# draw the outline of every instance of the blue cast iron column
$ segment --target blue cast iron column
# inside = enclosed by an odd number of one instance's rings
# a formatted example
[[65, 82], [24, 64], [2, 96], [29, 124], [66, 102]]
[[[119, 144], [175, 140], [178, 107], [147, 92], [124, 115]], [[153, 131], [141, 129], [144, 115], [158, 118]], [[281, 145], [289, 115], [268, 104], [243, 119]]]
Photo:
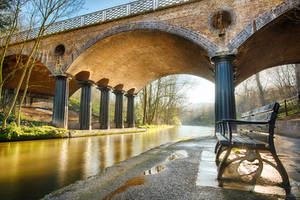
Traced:
[[92, 83], [88, 81], [78, 81], [78, 82], [81, 86], [81, 96], [80, 109], [79, 118], [80, 130], [90, 130], [91, 128], [91, 118], [92, 114], [91, 97], [91, 89]]
[[64, 75], [57, 75], [59, 76], [55, 76], [56, 80], [55, 94], [54, 98], [53, 111], [52, 120], [52, 124], [57, 127], [67, 129], [68, 127], [68, 106], [69, 90], [69, 86], [68, 77]]
[[231, 118], [232, 119], [236, 119], [235, 97], [234, 92], [235, 88], [234, 83], [234, 71], [232, 63], [236, 56], [232, 55], [222, 55], [218, 56], [212, 57], [212, 60], [215, 64], [215, 118], [216, 122], [221, 121], [219, 120]]
[[100, 105], [100, 119], [99, 117], [100, 125], [100, 129], [108, 129], [110, 128], [109, 115], [109, 106], [110, 92], [111, 88], [107, 87], [97, 87], [99, 88], [101, 92]]
[[128, 128], [133, 128], [135, 126], [134, 119], [134, 99], [135, 95], [131, 94], [127, 94], [125, 95], [127, 98], [127, 124]]
[[116, 128], [122, 128], [124, 127], [123, 120], [123, 97], [124, 91], [115, 90], [113, 93], [116, 95], [115, 110], [115, 118]]

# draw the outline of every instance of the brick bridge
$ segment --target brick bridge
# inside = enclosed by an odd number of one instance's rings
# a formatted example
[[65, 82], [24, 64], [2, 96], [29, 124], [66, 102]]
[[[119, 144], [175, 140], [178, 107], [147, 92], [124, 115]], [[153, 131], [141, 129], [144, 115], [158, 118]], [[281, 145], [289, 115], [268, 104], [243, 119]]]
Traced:
[[[113, 90], [116, 97], [115, 123], [117, 128], [123, 127], [122, 112], [124, 92], [128, 98], [127, 120], [129, 128], [134, 126], [134, 95], [148, 83], [160, 77], [172, 74], [193, 74], [215, 82], [216, 86], [216, 120], [228, 117], [235, 117], [234, 86], [252, 75], [267, 68], [279, 65], [300, 62], [300, 0], [193, 0], [140, 0], [134, 2], [81, 16], [58, 22], [48, 28], [41, 43], [38, 60], [31, 77], [29, 91], [34, 93], [54, 96], [53, 123], [60, 127], [67, 127], [68, 115], [68, 97], [82, 87], [80, 122], [80, 129], [91, 129], [91, 108], [90, 103], [91, 85], [97, 85], [101, 91], [100, 125], [104, 129], [109, 128], [108, 113], [109, 91]], [[10, 66], [13, 66], [21, 44], [28, 33], [30, 38], [22, 54], [26, 57], [36, 37], [37, 29], [30, 32], [21, 32], [14, 36], [6, 57], [4, 73], [11, 71]], [[16, 73], [15, 79], [5, 85], [6, 88], [15, 88], [20, 73]]]

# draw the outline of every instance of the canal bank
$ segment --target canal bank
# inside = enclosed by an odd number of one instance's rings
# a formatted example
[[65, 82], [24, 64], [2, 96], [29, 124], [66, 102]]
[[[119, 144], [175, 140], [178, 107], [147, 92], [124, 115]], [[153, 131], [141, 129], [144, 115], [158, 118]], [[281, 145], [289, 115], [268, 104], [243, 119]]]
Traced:
[[[78, 182], [47, 195], [43, 199], [47, 200], [54, 199], [155, 199], [176, 199], [180, 200], [189, 199], [250, 199], [284, 199], [286, 197], [283, 189], [277, 186], [261, 185], [244, 185], [233, 183], [229, 183], [221, 188], [216, 180], [216, 167], [214, 161], [215, 156], [213, 151], [216, 140], [213, 136], [207, 136], [205, 137], [199, 137], [174, 143], [169, 143], [158, 147], [106, 169], [100, 174]], [[295, 141], [284, 137], [278, 137], [276, 142], [278, 153], [284, 163], [290, 177], [290, 181], [292, 186], [292, 194], [287, 197], [289, 199], [300, 198], [299, 187], [300, 182], [298, 153], [300, 148], [299, 140]], [[279, 177], [267, 177], [275, 180]]]
[[106, 135], [121, 134], [138, 133], [145, 132], [148, 130], [145, 128], [132, 128], [114, 129], [110, 129], [102, 130], [98, 129], [94, 130], [73, 130], [59, 129], [54, 127], [48, 126], [44, 126], [46, 127], [37, 127], [31, 128], [29, 127], [24, 130], [20, 131], [20, 129], [16, 127], [14, 130], [9, 130], [9, 132], [8, 133], [0, 134], [0, 142], [9, 142], [24, 141], [37, 140], [60, 139], [72, 138], [83, 137], [97, 136]]
[[72, 130], [74, 129], [69, 130], [55, 127], [51, 126], [38, 126], [28, 127], [24, 126], [18, 127], [9, 125], [6, 131], [0, 134], [0, 142], [6, 142], [27, 141], [34, 140], [57, 139], [64, 139], [68, 138], [87, 137], [96, 136], [109, 135], [120, 134], [139, 133], [146, 132], [159, 131], [174, 128], [174, 126], [170, 125], [149, 125], [136, 128], [103, 129], [83, 130]]

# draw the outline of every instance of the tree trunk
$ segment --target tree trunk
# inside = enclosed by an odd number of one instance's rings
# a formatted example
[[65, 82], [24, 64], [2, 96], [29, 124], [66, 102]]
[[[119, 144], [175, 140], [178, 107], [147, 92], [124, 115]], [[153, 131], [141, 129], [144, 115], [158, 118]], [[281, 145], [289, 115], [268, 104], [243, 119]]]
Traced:
[[261, 105], [262, 106], [264, 106], [266, 104], [265, 101], [263, 88], [260, 80], [260, 76], [258, 72], [255, 76], [256, 81], [259, 92], [259, 97]]
[[296, 80], [296, 86], [298, 98], [298, 103], [300, 107], [300, 64], [295, 64], [295, 68]]
[[147, 107], [147, 86], [143, 89], [144, 95], [143, 94], [144, 98], [144, 102], [143, 107], [144, 105], [143, 112], [143, 125], [145, 125], [146, 121]]

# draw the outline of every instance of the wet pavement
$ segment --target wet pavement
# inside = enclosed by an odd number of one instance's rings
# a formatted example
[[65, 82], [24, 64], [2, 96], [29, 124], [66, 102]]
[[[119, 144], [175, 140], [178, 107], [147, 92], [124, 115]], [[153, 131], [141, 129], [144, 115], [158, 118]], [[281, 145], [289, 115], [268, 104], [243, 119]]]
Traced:
[[[299, 155], [300, 145], [299, 140], [282, 137], [276, 140], [278, 154], [288, 172], [292, 187], [292, 191], [290, 195], [286, 196], [284, 190], [277, 185], [281, 180], [279, 174], [268, 166], [265, 165], [259, 183], [254, 185], [230, 181], [223, 183], [223, 187], [219, 187], [219, 183], [216, 179], [217, 175], [215, 160], [214, 148], [216, 140], [213, 136], [208, 137], [200, 137], [175, 143], [169, 143], [148, 151], [138, 156], [126, 160], [106, 169], [100, 174], [78, 182], [54, 192], [44, 197], [44, 199], [108, 199], [194, 199], [292, 199], [300, 199], [299, 187], [300, 179], [300, 160]], [[254, 169], [246, 164], [241, 171]], [[242, 152], [236, 151], [237, 155]]]

